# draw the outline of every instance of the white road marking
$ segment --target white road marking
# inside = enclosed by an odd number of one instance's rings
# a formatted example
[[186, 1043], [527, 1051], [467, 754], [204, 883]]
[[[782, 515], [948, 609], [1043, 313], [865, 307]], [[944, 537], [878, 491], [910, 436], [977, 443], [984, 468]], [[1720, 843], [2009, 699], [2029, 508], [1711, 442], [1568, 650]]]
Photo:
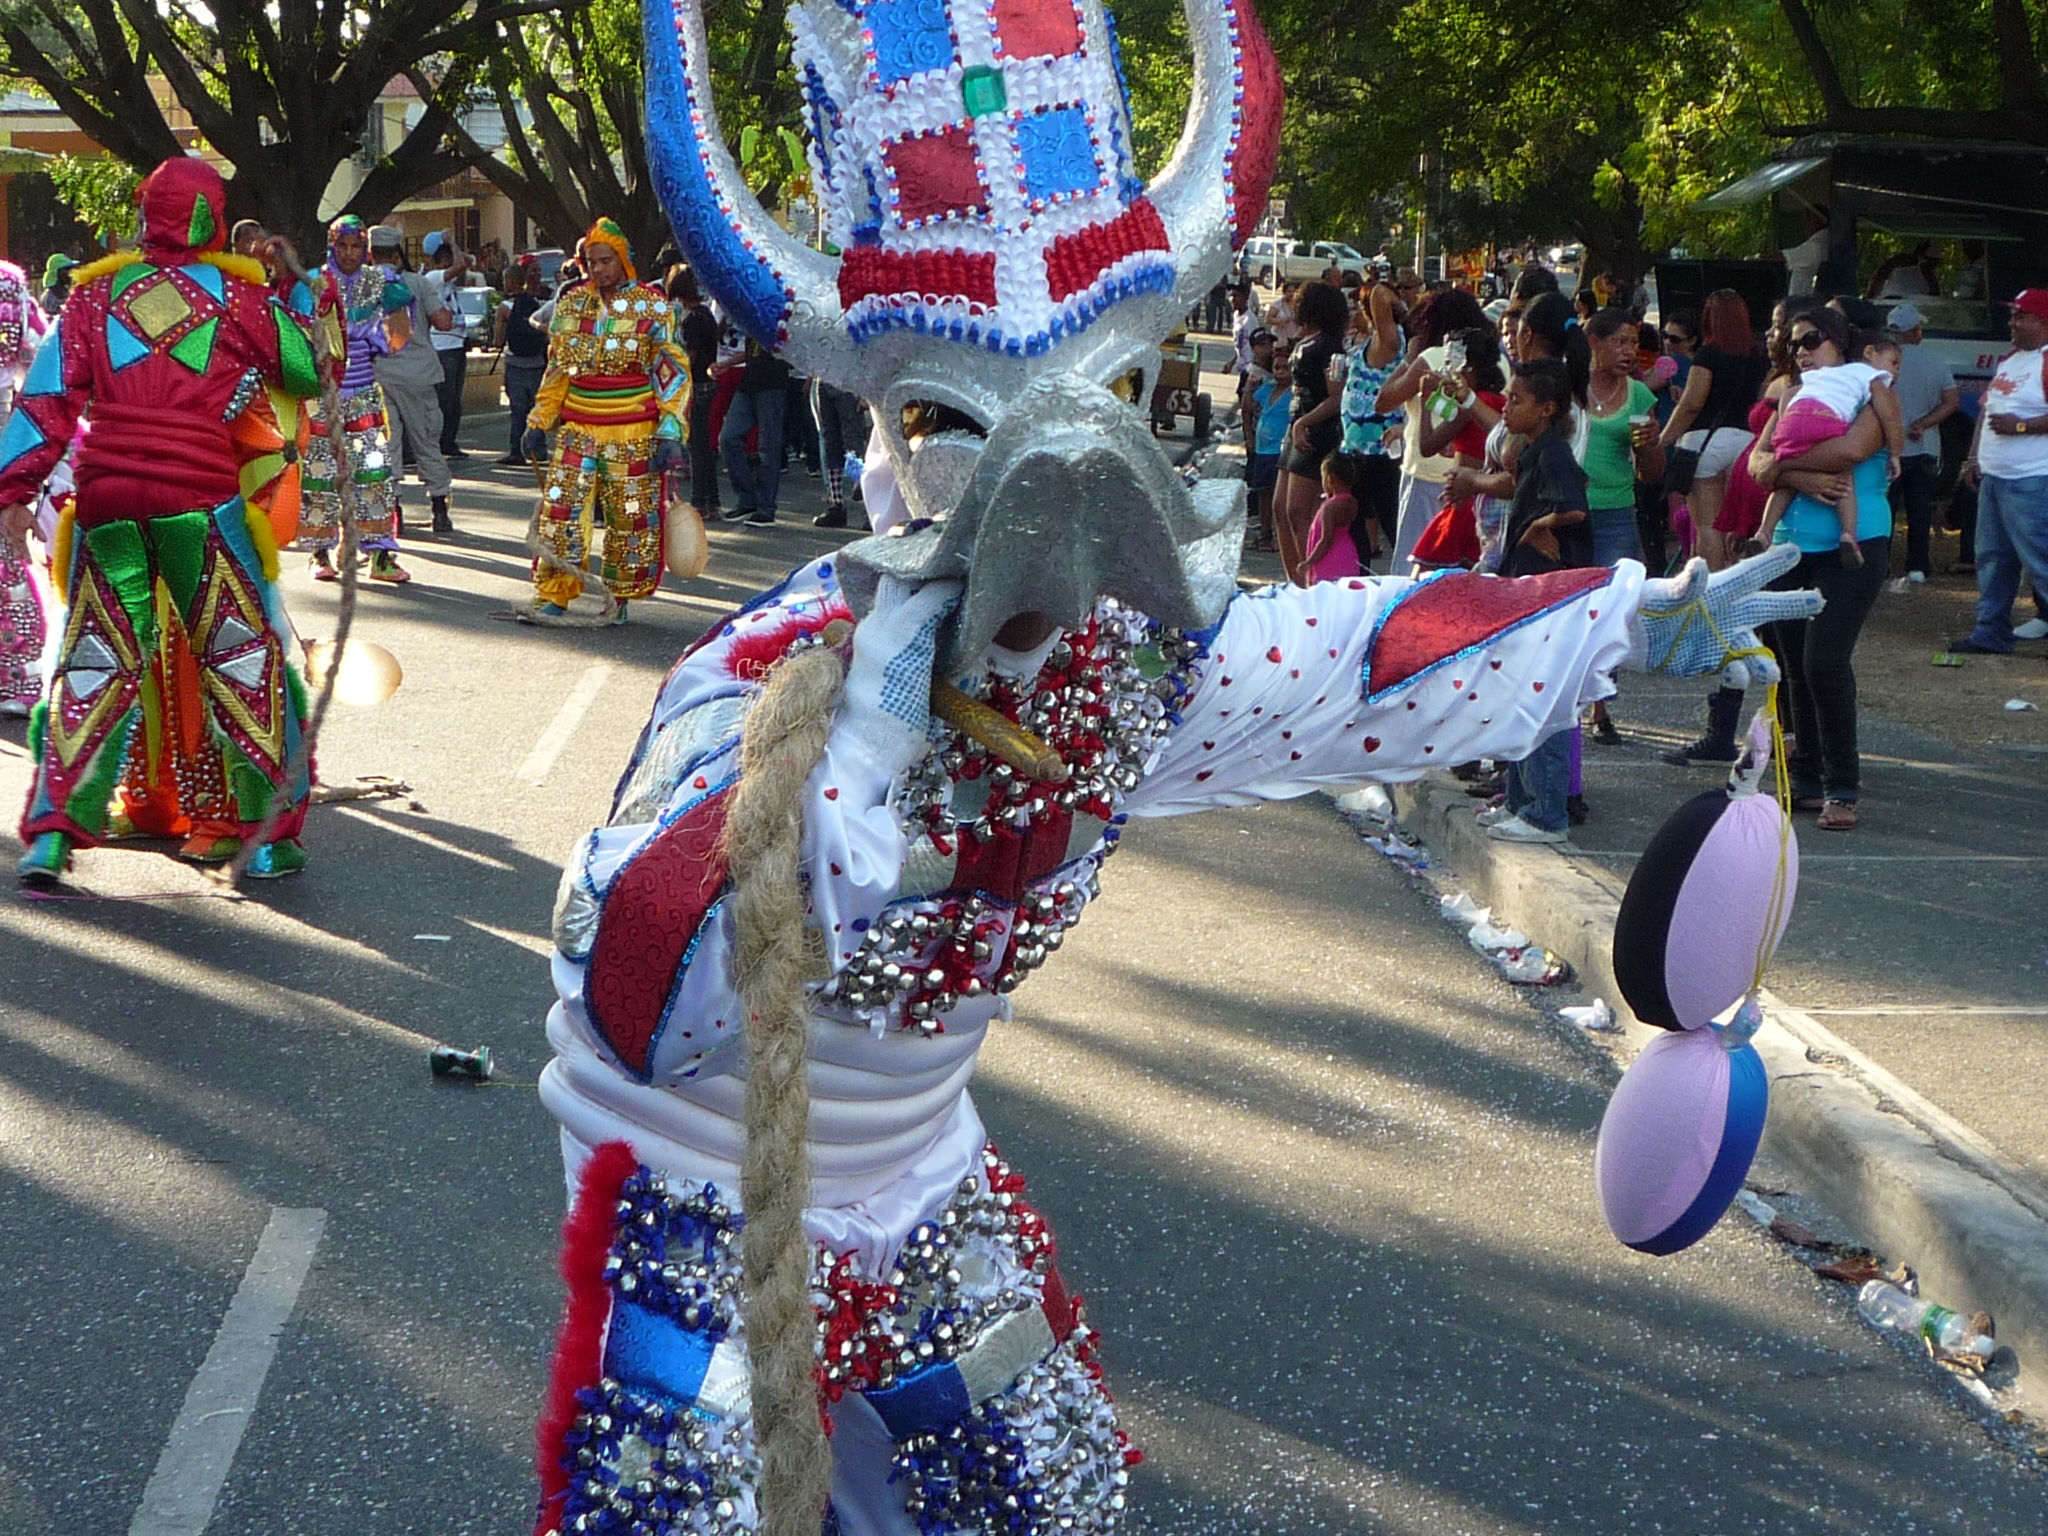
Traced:
[[328, 1218], [325, 1210], [274, 1208], [255, 1253], [203, 1363], [194, 1378], [129, 1529], [129, 1536], [201, 1536], [209, 1522], [277, 1351], [279, 1337], [294, 1308]]
[[351, 806], [343, 805], [332, 808], [336, 814], [363, 822], [380, 830], [429, 847], [438, 852], [499, 872], [514, 872], [514, 866], [501, 860], [462, 847], [391, 817]]
[[515, 772], [514, 777], [523, 782], [535, 785], [541, 784], [574, 733], [610, 675], [613, 666], [607, 662], [593, 662], [578, 681], [528, 756]]

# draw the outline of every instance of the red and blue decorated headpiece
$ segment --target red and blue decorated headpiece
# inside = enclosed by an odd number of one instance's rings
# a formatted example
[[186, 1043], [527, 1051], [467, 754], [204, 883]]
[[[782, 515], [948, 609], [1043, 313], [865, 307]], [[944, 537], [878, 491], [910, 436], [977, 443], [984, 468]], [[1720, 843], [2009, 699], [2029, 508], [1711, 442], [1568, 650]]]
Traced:
[[[1073, 624], [1099, 595], [1115, 596], [1167, 625], [1213, 623], [1234, 587], [1243, 496], [1221, 482], [1186, 488], [1130, 403], [1158, 377], [1160, 344], [1219, 277], [1265, 210], [1283, 104], [1279, 72], [1249, 0], [1182, 0], [1194, 53], [1190, 114], [1172, 161], [1148, 187], [1137, 178], [1113, 21], [1102, 0], [796, 0], [789, 11], [814, 189], [836, 258], [806, 247], [757, 204], [726, 149], [713, 106], [701, 0], [652, 0], [645, 8], [649, 156], [665, 210], [697, 277], [742, 328], [808, 373], [868, 399], [910, 520], [924, 525], [909, 538], [856, 544], [841, 563], [850, 599], [863, 610], [881, 573], [912, 581], [968, 571], [968, 587], [947, 645], [955, 656], [974, 652], [1010, 614], [1031, 611]], [[914, 456], [901, 428], [905, 417], [952, 424], [921, 437]]]

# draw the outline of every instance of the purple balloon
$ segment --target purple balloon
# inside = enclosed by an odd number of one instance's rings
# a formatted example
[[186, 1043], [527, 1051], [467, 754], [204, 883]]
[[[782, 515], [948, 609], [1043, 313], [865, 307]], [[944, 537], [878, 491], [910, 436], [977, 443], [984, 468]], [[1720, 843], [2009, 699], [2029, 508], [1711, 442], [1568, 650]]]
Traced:
[[1727, 1039], [1716, 1029], [1674, 1032], [1653, 1040], [1630, 1066], [1612, 1096], [1601, 1126], [1595, 1155], [1595, 1182], [1609, 1228], [1622, 1243], [1649, 1254], [1670, 1254], [1692, 1244], [1712, 1228], [1739, 1192], [1760, 1140], [1768, 1102], [1767, 1073], [1752, 1046]]

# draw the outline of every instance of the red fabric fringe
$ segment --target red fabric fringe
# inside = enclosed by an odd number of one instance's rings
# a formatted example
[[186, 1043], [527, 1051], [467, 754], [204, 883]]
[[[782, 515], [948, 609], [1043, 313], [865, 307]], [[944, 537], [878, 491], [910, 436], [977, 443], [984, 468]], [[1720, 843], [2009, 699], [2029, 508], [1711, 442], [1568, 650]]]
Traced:
[[581, 1410], [575, 1395], [600, 1380], [603, 1333], [608, 1320], [611, 1296], [602, 1276], [612, 1239], [616, 1204], [622, 1184], [639, 1166], [637, 1156], [626, 1141], [612, 1141], [596, 1147], [580, 1175], [577, 1196], [564, 1223], [560, 1268], [568, 1293], [550, 1372], [548, 1392], [536, 1428], [536, 1467], [542, 1488], [534, 1536], [543, 1536], [556, 1525], [556, 1517], [569, 1488], [570, 1476], [561, 1464], [566, 1434]]

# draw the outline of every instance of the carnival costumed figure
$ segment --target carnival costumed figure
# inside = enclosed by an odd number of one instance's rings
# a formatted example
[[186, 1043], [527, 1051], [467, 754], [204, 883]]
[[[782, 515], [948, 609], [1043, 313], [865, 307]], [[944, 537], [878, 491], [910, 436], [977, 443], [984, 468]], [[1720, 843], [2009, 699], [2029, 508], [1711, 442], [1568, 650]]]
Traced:
[[299, 869], [308, 769], [295, 761], [305, 722], [304, 690], [289, 660], [269, 521], [244, 503], [228, 424], [268, 382], [302, 399], [319, 388], [313, 345], [299, 321], [271, 296], [261, 264], [224, 253], [224, 189], [218, 173], [201, 160], [167, 160], [141, 186], [142, 247], [79, 268], [70, 298], [25, 381], [16, 412], [0, 439], [0, 515], [13, 532], [88, 411], [93, 425], [78, 451], [73, 509], [55, 532], [53, 572], [70, 606], [49, 697], [34, 714], [29, 740], [39, 762], [22, 827], [24, 880], [45, 884], [62, 874], [73, 848], [100, 840], [114, 787], [132, 754], [161, 752], [163, 711], [154, 664], [168, 620], [180, 625], [192, 648], [204, 730], [191, 797], [242, 838], [277, 810], [274, 839], [254, 853], [249, 872], [271, 876]]
[[[25, 535], [16, 539], [0, 533], [0, 716], [26, 716], [40, 695], [39, 664], [47, 641], [44, 602]], [[35, 299], [24, 273], [11, 263], [0, 261], [0, 424], [11, 411], [22, 378], [46, 332], [49, 321]]]
[[[367, 229], [360, 219], [346, 214], [328, 227], [329, 259], [319, 275], [318, 313], [340, 327], [346, 357], [340, 382], [340, 428], [347, 442], [359, 546], [370, 553], [370, 579], [400, 585], [412, 579], [398, 561], [395, 528], [398, 466], [392, 463], [385, 401], [374, 371], [375, 360], [404, 346], [412, 295], [405, 285], [367, 261]], [[311, 550], [312, 575], [319, 580], [337, 580], [332, 553], [340, 543], [343, 509], [336, 454], [322, 404], [311, 407], [311, 434], [303, 464], [300, 542]]]
[[1181, 480], [1141, 414], [1161, 340], [1210, 287], [1265, 208], [1282, 96], [1274, 58], [1245, 0], [1184, 0], [1196, 61], [1191, 118], [1174, 161], [1150, 189], [1134, 177], [1110, 20], [1096, 0], [1026, 0], [996, 8], [805, 0], [790, 12], [811, 118], [813, 175], [839, 259], [803, 249], [750, 200], [712, 115], [705, 32], [695, 0], [647, 9], [650, 147], [664, 203], [692, 266], [749, 334], [874, 405], [879, 437], [863, 486], [880, 535], [806, 566], [711, 629], [668, 675], [606, 821], [573, 849], [558, 897], [546, 1105], [557, 1118], [573, 1200], [562, 1262], [570, 1296], [538, 1439], [539, 1531], [884, 1536], [1108, 1531], [1120, 1521], [1131, 1458], [1051, 1233], [987, 1138], [966, 1088], [985, 1034], [1096, 896], [1101, 868], [1130, 820], [1405, 777], [1484, 755], [1514, 757], [1570, 723], [1624, 663], [1711, 672], [1752, 647], [1757, 621], [1813, 610], [1811, 595], [1757, 592], [1786, 560], [1649, 582], [1638, 564], [1515, 581], [1463, 574], [1236, 591], [1244, 502], [1241, 483]]
[[[555, 431], [554, 452], [546, 468], [536, 520], [535, 617], [559, 620], [584, 588], [583, 569], [596, 523], [604, 529], [598, 574], [613, 601], [613, 621], [624, 622], [627, 602], [655, 591], [662, 569], [667, 472], [680, 464], [689, 394], [688, 363], [675, 339], [672, 308], [662, 291], [639, 282], [624, 233], [611, 219], [598, 219], [580, 245], [588, 282], [560, 295], [549, 329], [547, 365], [521, 446], [530, 462], [539, 463], [546, 453], [545, 433]], [[685, 507], [673, 515], [695, 516]]]

